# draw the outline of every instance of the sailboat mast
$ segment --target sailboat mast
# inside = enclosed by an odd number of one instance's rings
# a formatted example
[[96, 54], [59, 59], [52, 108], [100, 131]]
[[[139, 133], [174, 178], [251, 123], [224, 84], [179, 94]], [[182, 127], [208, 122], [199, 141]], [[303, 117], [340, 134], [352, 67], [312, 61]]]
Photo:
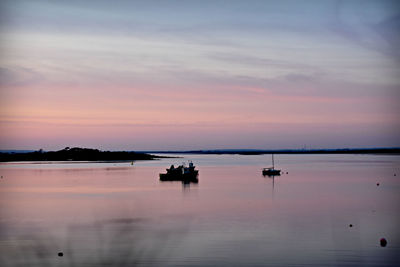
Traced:
[[272, 158], [273, 168], [274, 170], [274, 155], [272, 153]]

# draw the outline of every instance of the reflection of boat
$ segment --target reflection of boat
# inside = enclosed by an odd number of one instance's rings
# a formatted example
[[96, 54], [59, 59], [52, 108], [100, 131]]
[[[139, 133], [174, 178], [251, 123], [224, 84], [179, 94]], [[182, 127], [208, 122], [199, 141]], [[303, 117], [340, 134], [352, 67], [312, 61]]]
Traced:
[[189, 162], [189, 168], [184, 165], [179, 165], [178, 167], [174, 167], [174, 165], [171, 165], [171, 167], [167, 169], [166, 168], [167, 173], [161, 173], [159, 174], [161, 182], [162, 181], [175, 181], [190, 182], [197, 183], [198, 181], [198, 170], [195, 170], [195, 167], [192, 162]]
[[274, 168], [274, 156], [272, 153], [272, 162], [273, 166], [269, 168], [263, 168], [262, 172], [264, 176], [265, 175], [271, 176], [276, 175], [280, 175], [281, 170], [278, 170]]

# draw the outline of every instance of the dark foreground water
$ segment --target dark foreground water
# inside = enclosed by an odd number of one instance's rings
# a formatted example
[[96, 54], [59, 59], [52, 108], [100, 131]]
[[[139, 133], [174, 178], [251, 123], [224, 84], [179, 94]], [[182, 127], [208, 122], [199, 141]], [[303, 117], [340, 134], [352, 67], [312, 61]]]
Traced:
[[[400, 157], [368, 155], [275, 155], [276, 165], [284, 171], [283, 175], [272, 178], [261, 176], [261, 169], [270, 165], [270, 155], [253, 156], [223, 155], [186, 155], [185, 158], [129, 163], [108, 163], [0, 164], [0, 241], [0, 266], [399, 266], [400, 260]], [[184, 185], [179, 182], [159, 182], [158, 174], [171, 164], [176, 164], [192, 159], [200, 171], [199, 184]], [[379, 240], [386, 237], [387, 247], [381, 247]]]

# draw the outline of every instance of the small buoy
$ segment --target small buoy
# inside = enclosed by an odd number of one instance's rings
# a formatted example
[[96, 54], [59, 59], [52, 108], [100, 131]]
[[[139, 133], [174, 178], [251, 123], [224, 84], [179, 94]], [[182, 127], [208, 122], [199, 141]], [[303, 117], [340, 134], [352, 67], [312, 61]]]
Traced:
[[393, 175], [396, 176], [396, 174]]
[[64, 256], [63, 255], [63, 252], [59, 252], [58, 255], [60, 257]]
[[380, 241], [380, 243], [381, 247], [385, 247], [387, 244], [387, 240], [385, 238], [381, 238]]
[[351, 225], [350, 223], [349, 227], [353, 227], [352, 223]]
[[379, 186], [381, 184], [378, 183], [375, 185]]
[[288, 172], [285, 173], [288, 174]]

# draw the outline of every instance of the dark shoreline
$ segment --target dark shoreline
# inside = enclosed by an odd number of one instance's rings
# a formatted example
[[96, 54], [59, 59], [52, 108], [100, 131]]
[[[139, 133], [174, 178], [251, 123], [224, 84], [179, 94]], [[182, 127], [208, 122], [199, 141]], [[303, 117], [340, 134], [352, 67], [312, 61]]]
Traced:
[[275, 154], [366, 154], [389, 155], [400, 155], [400, 148], [390, 148], [346, 149], [329, 149], [307, 150], [262, 150], [250, 149], [208, 150], [174, 151], [101, 151], [97, 149], [83, 148], [72, 148], [66, 147], [65, 149], [57, 151], [50, 151], [46, 152], [41, 150], [30, 152], [0, 152], [0, 162], [22, 162], [26, 161], [39, 162], [83, 162], [87, 163], [92, 162], [127, 162], [141, 160], [153, 160], [163, 158], [169, 158], [172, 156], [156, 156], [151, 154], [194, 154], [231, 155], [235, 154], [240, 155], [252, 155]]
[[82, 148], [72, 148], [66, 147], [65, 149], [57, 151], [50, 151], [46, 152], [41, 150], [32, 152], [14, 153], [0, 153], [0, 162], [13, 162], [28, 161], [43, 162], [52, 161], [75, 162], [79, 161], [84, 162], [125, 162], [141, 160], [152, 160], [164, 157], [159, 156], [155, 156], [147, 153], [127, 151], [101, 151], [96, 149]]
[[250, 149], [252, 150], [240, 149], [236, 150], [232, 149], [226, 150], [223, 149], [219, 150], [202, 150], [180, 151], [139, 151], [144, 153], [165, 154], [213, 154], [222, 155], [227, 154], [250, 155], [277, 154], [368, 154], [391, 155], [400, 155], [400, 148], [382, 148], [350, 149], [326, 149], [304, 150], [289, 150], [291, 149], [283, 150], [262, 150]]

